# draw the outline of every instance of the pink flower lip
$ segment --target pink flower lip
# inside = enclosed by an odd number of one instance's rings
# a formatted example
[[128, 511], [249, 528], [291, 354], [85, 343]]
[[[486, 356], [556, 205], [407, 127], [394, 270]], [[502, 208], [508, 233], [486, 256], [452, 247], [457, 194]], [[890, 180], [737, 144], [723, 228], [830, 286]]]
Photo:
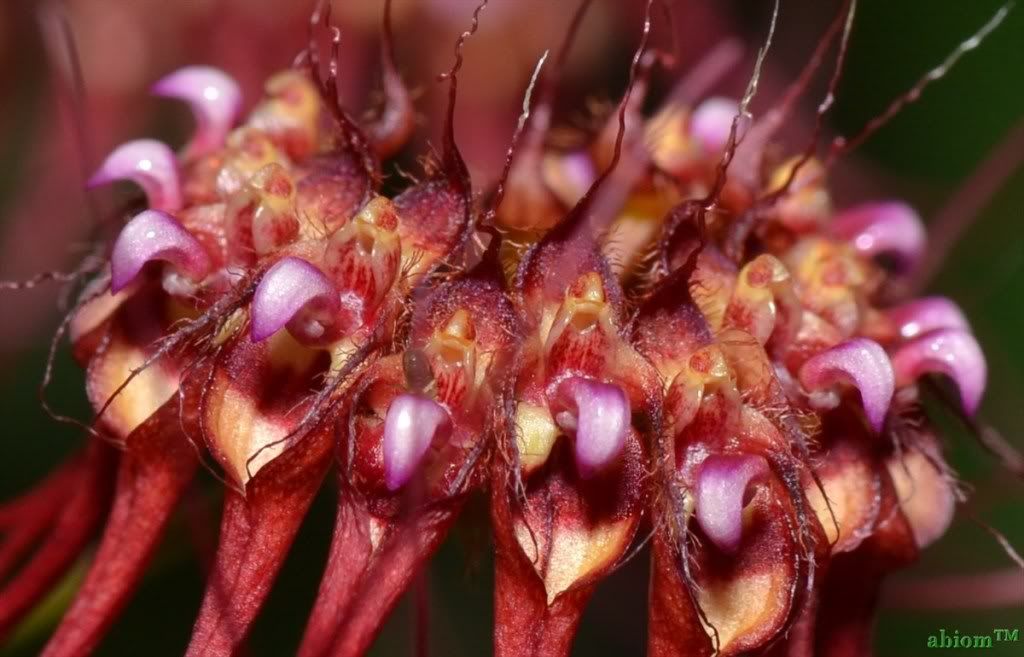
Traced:
[[629, 401], [621, 387], [582, 377], [573, 377], [560, 384], [561, 388], [576, 409], [557, 414], [563, 427], [575, 433], [575, 459], [580, 476], [586, 479], [592, 477], [610, 465], [622, 453], [630, 425], [631, 417]]
[[913, 300], [888, 310], [886, 314], [897, 328], [902, 338], [910, 339], [934, 329], [943, 328], [952, 328], [970, 330], [970, 325], [960, 308], [949, 298], [938, 296]]
[[432, 400], [419, 395], [401, 394], [390, 403], [385, 420], [383, 440], [383, 456], [386, 486], [391, 492], [400, 489], [411, 479], [419, 468], [430, 447], [436, 442], [446, 440], [451, 431], [451, 419], [444, 407]]
[[189, 104], [197, 124], [197, 130], [188, 148], [191, 155], [203, 155], [221, 146], [239, 114], [242, 106], [242, 95], [238, 83], [231, 77], [219, 69], [206, 66], [189, 66], [169, 74], [153, 85], [151, 91], [154, 95], [181, 100]]
[[282, 259], [268, 269], [256, 289], [251, 307], [251, 339], [255, 342], [262, 341], [287, 326], [297, 338], [315, 340], [340, 308], [339, 293], [325, 274], [310, 262], [296, 257], [289, 256]]
[[856, 250], [869, 257], [887, 254], [896, 256], [902, 269], [911, 270], [920, 260], [927, 245], [927, 235], [919, 215], [907, 204], [895, 201], [866, 203], [847, 209], [836, 216], [833, 223], [833, 231], [839, 237], [849, 241]]
[[926, 373], [938, 373], [948, 375], [958, 387], [963, 408], [966, 413], [973, 415], [980, 404], [986, 386], [987, 364], [983, 353], [976, 339], [966, 330], [955, 328], [940, 328], [919, 335], [895, 350], [892, 360], [898, 384], [907, 385]]
[[148, 262], [159, 260], [171, 263], [193, 280], [199, 281], [209, 273], [211, 266], [210, 258], [200, 242], [172, 216], [159, 210], [147, 210], [136, 216], [127, 223], [116, 240], [111, 255], [111, 292], [117, 293], [131, 283]]
[[750, 454], [735, 455], [729, 454], [709, 455], [701, 464], [697, 472], [694, 492], [695, 496], [695, 516], [705, 535], [722, 551], [733, 555], [738, 549], [742, 540], [743, 510], [747, 502], [747, 491], [752, 482], [767, 475], [769, 471], [768, 463], [762, 456]]
[[96, 172], [87, 183], [87, 187], [92, 188], [120, 180], [131, 180], [144, 189], [151, 208], [168, 212], [175, 212], [181, 209], [183, 203], [175, 153], [166, 145], [156, 140], [142, 139], [124, 143], [111, 152]]
[[884, 349], [876, 342], [863, 338], [853, 338], [812, 357], [800, 369], [799, 378], [803, 386], [810, 390], [820, 390], [839, 382], [848, 382], [859, 390], [867, 419], [875, 432], [880, 432], [890, 405], [895, 387], [895, 377], [892, 364]]
[[[705, 100], [694, 109], [690, 122], [690, 133], [699, 142], [706, 153], [718, 153], [724, 148], [728, 140], [733, 120], [739, 112], [739, 104], [733, 99], [722, 97], [713, 97]], [[737, 138], [739, 139], [747, 122], [741, 116]]]

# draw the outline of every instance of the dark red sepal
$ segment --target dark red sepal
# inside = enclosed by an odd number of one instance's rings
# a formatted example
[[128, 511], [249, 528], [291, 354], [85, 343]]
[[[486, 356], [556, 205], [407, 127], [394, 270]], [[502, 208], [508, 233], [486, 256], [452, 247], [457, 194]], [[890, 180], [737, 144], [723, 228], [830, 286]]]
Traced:
[[118, 451], [97, 437], [89, 443], [75, 465], [74, 482], [63, 501], [64, 505], [39, 549], [6, 585], [0, 591], [0, 641], [11, 629], [70, 568], [98, 527], [108, 507], [112, 486], [112, 473], [117, 462]]
[[[426, 562], [433, 556], [458, 516], [464, 501], [462, 497], [417, 509], [393, 522], [373, 517], [364, 502], [342, 492], [343, 498], [339, 505], [334, 536], [326, 570], [298, 655], [302, 657], [358, 657], [368, 650], [385, 620]], [[376, 523], [382, 535], [375, 543], [371, 539], [371, 523]]]
[[42, 653], [43, 657], [83, 657], [91, 653], [116, 618], [138, 584], [151, 557], [182, 494], [192, 479], [198, 463], [196, 454], [180, 431], [178, 400], [174, 397], [129, 436], [125, 442], [126, 451], [120, 462], [112, 510], [91, 567], [74, 601]]
[[494, 657], [532, 657], [568, 655], [582, 615], [583, 609], [593, 592], [595, 584], [576, 588], [561, 595], [549, 605], [544, 585], [537, 575], [531, 562], [519, 547], [514, 532], [510, 500], [506, 491], [497, 488], [492, 497], [492, 521], [496, 546], [495, 563], [495, 608]]
[[245, 496], [230, 488], [226, 494], [217, 553], [202, 605], [186, 655], [190, 657], [220, 657], [231, 654], [241, 644], [260, 609], [284, 561], [292, 542], [329, 466], [332, 442], [330, 430], [317, 428], [263, 467], [246, 483]]
[[373, 551], [367, 512], [363, 506], [350, 500], [341, 499], [338, 506], [333, 536], [325, 572], [298, 651], [298, 657], [317, 657], [327, 654], [337, 630], [348, 609], [360, 581], [365, 573]]
[[80, 456], [64, 463], [44, 480], [32, 489], [0, 506], [0, 532], [3, 536], [3, 540], [0, 544], [0, 581], [4, 580], [9, 572], [52, 524], [75, 483], [81, 460]]
[[880, 462], [876, 461], [877, 475], [881, 481], [880, 491], [881, 501], [878, 516], [879, 521], [871, 535], [855, 550], [835, 557], [823, 582], [820, 607], [815, 634], [815, 654], [824, 657], [860, 657], [873, 654], [873, 631], [878, 599], [883, 578], [887, 573], [911, 563], [917, 558], [918, 552], [911, 527], [899, 509], [899, 500], [890, 477]]
[[[507, 465], [498, 460], [494, 476], [491, 513], [495, 545], [495, 657], [555, 657], [568, 655], [585, 606], [599, 581], [617, 565], [631, 543], [642, 516], [642, 507], [646, 497], [643, 485], [645, 456], [637, 432], [630, 430], [620, 462], [594, 477], [583, 481], [575, 471], [568, 443], [562, 440], [541, 470], [531, 474], [526, 484], [525, 502], [518, 501], [510, 487]], [[582, 556], [582, 562], [569, 562], [575, 556]]]
[[648, 655], [663, 656], [684, 654], [688, 657], [711, 657], [714, 653], [712, 641], [702, 625], [699, 614], [689, 588], [682, 575], [683, 570], [678, 551], [660, 531], [654, 538], [652, 544], [651, 588], [649, 594]]

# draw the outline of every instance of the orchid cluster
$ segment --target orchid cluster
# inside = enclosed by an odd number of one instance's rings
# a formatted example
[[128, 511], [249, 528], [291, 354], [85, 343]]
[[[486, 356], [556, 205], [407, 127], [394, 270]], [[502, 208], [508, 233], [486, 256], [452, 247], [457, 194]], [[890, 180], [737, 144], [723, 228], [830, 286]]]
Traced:
[[236, 655], [270, 589], [307, 509], [327, 476], [337, 478], [337, 512], [330, 555], [297, 655], [354, 657], [367, 651], [382, 623], [476, 493], [489, 496], [495, 555], [494, 654], [500, 657], [566, 656], [586, 604], [601, 579], [650, 541], [649, 654], [653, 657], [756, 654], [869, 655], [871, 622], [880, 580], [944, 533], [960, 493], [920, 402], [919, 379], [940, 373], [956, 384], [963, 413], [974, 414], [985, 388], [986, 362], [962, 312], [941, 296], [893, 303], [893, 291], [922, 258], [926, 234], [915, 210], [895, 200], [834, 208], [828, 186], [829, 163], [808, 152], [787, 156], [772, 137], [789, 115], [784, 107], [751, 122], [748, 100], [673, 95], [650, 117], [641, 112], [648, 76], [666, 58], [648, 48], [651, 3], [626, 94], [604, 128], [568, 147], [547, 144], [557, 74], [536, 70], [501, 181], [485, 194], [474, 188], [453, 136], [457, 78], [466, 32], [457, 44], [441, 150], [420, 178], [392, 198], [382, 193], [382, 163], [400, 151], [415, 130], [412, 100], [388, 55], [384, 59], [384, 106], [370, 119], [357, 120], [337, 100], [339, 36], [322, 7], [313, 17], [311, 43], [294, 67], [268, 79], [264, 96], [243, 118], [239, 86], [222, 70], [189, 66], [157, 82], [153, 93], [189, 104], [197, 130], [181, 152], [149, 139], [122, 144], [106, 158], [91, 184], [129, 180], [143, 189], [147, 207], [129, 217], [73, 309], [66, 328], [96, 413], [87, 447], [34, 490], [0, 508], [0, 574], [21, 563], [0, 589], [0, 632], [8, 631], [65, 572], [106, 517], [105, 528], [84, 582], [43, 653], [47, 657], [89, 655], [129, 599], [183, 494], [203, 465], [224, 481], [225, 498], [217, 551], [187, 656]]

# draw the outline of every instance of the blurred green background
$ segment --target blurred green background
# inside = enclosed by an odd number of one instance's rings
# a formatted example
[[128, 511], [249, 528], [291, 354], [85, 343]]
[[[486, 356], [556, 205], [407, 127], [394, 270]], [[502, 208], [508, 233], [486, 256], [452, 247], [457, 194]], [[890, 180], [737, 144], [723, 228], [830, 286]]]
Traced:
[[[867, 143], [836, 175], [839, 199], [853, 201], [864, 191], [908, 198], [927, 218], [935, 216], [1006, 136], [1024, 123], [1024, 7], [1018, 7], [980, 50], [967, 54], [957, 67]], [[1016, 169], [973, 216], [963, 217], [967, 230], [955, 241], [930, 289], [957, 299], [968, 315], [990, 361], [989, 388], [981, 414], [1013, 443], [1024, 450], [1024, 176], [1019, 152]], [[847, 66], [830, 129], [848, 135], [874, 116], [986, 20], [1000, 4], [992, 0], [868, 0], [861, 2]], [[57, 319], [55, 310], [31, 332], [37, 338], [0, 346], [0, 411], [4, 449], [0, 458], [0, 500], [33, 483], [81, 440], [72, 429], [52, 423], [40, 410], [36, 394], [49, 335]], [[179, 517], [131, 605], [99, 650], [99, 655], [178, 655], [186, 644], [203, 589], [193, 530]], [[491, 569], [484, 504], [477, 500], [430, 570], [432, 653], [438, 656], [490, 654]], [[28, 155], [48, 132], [66, 130], [66, 125], [41, 125], [52, 98], [46, 81], [52, 76], [38, 35], [8, 28], [0, 72], [7, 93], [0, 103], [0, 229], [25, 188], [35, 183], [40, 172], [25, 170]], [[316, 502], [249, 643], [248, 656], [285, 655], [294, 649], [320, 576], [330, 535], [333, 493], [328, 487]], [[644, 654], [646, 569], [642, 556], [608, 578], [589, 607], [574, 653], [583, 656], [638, 656]], [[1024, 484], [1005, 473], [966, 435], [952, 425], [947, 433], [950, 463], [977, 489], [968, 510], [1001, 530], [1016, 546], [1024, 546]], [[927, 637], [942, 628], [973, 634], [1024, 626], [1024, 609], [960, 611], [882, 610], [876, 644], [879, 655], [890, 657], [945, 653], [925, 648]], [[900, 579], [913, 579], [944, 573], [988, 572], [1010, 565], [996, 542], [961, 514], [948, 534]], [[783, 77], [797, 70], [838, 2], [783, 1], [777, 47], [769, 57], [774, 73]], [[73, 590], [74, 576], [37, 611], [0, 655], [10, 657], [36, 654]], [[726, 23], [748, 43], [757, 45], [766, 26], [767, 1], [738, 0], [717, 5]], [[58, 361], [50, 398], [64, 412], [87, 418], [81, 374], [65, 352]], [[411, 655], [413, 619], [405, 601], [387, 625], [372, 655]], [[193, 513], [207, 516], [211, 533], [220, 507], [215, 485], [207, 481], [208, 495], [195, 499]], [[606, 81], [597, 73], [593, 93], [615, 93], [621, 82], [619, 65]], [[629, 52], [634, 34], [617, 34], [607, 49], [618, 56]], [[1024, 642], [987, 649], [986, 654], [1007, 656], [1024, 654]], [[4, 314], [19, 312], [12, 293], [0, 298]], [[472, 3], [453, 0], [445, 4], [467, 16]], [[52, 236], [44, 236], [49, 248], [63, 248]], [[301, 33], [281, 36], [300, 45]], [[156, 129], [173, 134], [175, 129], [156, 122]], [[83, 216], [66, 216], [62, 222], [83, 221]]]

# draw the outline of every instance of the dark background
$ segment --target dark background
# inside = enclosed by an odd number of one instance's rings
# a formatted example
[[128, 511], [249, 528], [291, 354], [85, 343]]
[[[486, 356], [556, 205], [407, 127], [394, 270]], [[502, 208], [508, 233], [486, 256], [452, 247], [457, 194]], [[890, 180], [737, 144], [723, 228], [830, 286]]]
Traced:
[[[872, 196], [908, 198], [930, 220], [965, 186], [993, 150], [1016, 141], [1016, 169], [975, 207], [956, 215], [957, 234], [947, 223], [937, 241], [951, 244], [929, 289], [957, 299], [967, 313], [990, 362], [989, 388], [981, 413], [1013, 443], [1024, 449], [1024, 301], [1024, 133], [1024, 7], [1017, 7], [1002, 28], [841, 166], [834, 181], [839, 203]], [[126, 9], [127, 1], [75, 0], [70, 13], [76, 32], [99, 32], [81, 41], [89, 111], [100, 126], [92, 136], [98, 154], [125, 138], [149, 133], [180, 144], [188, 120], [144, 98], [145, 84], [167, 70], [197, 60], [244, 69], [248, 85], [287, 63], [302, 44], [302, 14], [287, 3], [258, 2], [258, 19], [239, 19], [228, 2], [148, 3], [163, 16], [113, 22], [106, 31], [93, 24]], [[71, 261], [87, 218], [75, 181], [77, 160], [69, 130], [65, 76], [51, 65], [32, 3], [15, 2], [0, 10], [0, 271], [11, 279]], [[864, 0], [860, 5], [848, 62], [829, 130], [852, 134], [985, 21], [1000, 4], [992, 0]], [[7, 292], [0, 300], [0, 500], [28, 487], [81, 440], [76, 433], [45, 418], [35, 397], [50, 333], [57, 320], [55, 290], [29, 294]], [[194, 546], [214, 538], [219, 502], [216, 487], [210, 482], [174, 525], [140, 590], [99, 651], [100, 655], [180, 655], [202, 596], [202, 578]], [[466, 93], [460, 101], [460, 138], [470, 142], [474, 167], [486, 177], [512, 128], [525, 75], [539, 50], [518, 53], [504, 91], [494, 91], [496, 62], [518, 48], [521, 35], [543, 26], [554, 44], [574, 3], [550, 0], [493, 0], [504, 6], [467, 47]], [[492, 580], [485, 506], [476, 501], [430, 570], [432, 655], [489, 655]], [[251, 637], [249, 655], [287, 655], [295, 647], [320, 576], [330, 534], [333, 492], [328, 489], [319, 497]], [[604, 582], [587, 611], [574, 655], [643, 655], [647, 569], [643, 554]], [[587, 20], [590, 60], [574, 58], [569, 83], [573, 98], [615, 96], [621, 89], [626, 62], [638, 32], [639, 2], [596, 0], [598, 18]], [[976, 490], [966, 509], [1004, 532], [1013, 544], [1024, 547], [1024, 485], [1007, 474], [965, 434], [953, 427], [946, 434], [950, 462]], [[876, 646], [882, 656], [924, 655], [927, 637], [942, 628], [973, 634], [1024, 626], [1021, 608], [938, 611], [884, 608]], [[765, 32], [770, 2], [747, 0], [727, 2], [680, 2], [675, 27], [686, 57], [727, 34], [739, 35], [753, 53]], [[757, 108], [763, 108], [801, 65], [839, 2], [783, 0], [777, 39]], [[936, 575], [1004, 570], [1011, 564], [989, 535], [959, 514], [948, 535], [890, 586]], [[418, 79], [428, 88], [450, 52], [452, 32], [469, 22], [470, 0], [438, 0], [437, 31], [397, 26], [402, 69], [435, 66]], [[53, 627], [88, 562], [86, 558], [30, 618], [0, 656], [34, 655]], [[164, 44], [136, 92], [104, 90], [101, 58], [130, 58], [147, 43]], [[88, 418], [80, 373], [65, 354], [59, 361], [50, 397], [58, 408]], [[383, 632], [373, 655], [410, 655], [413, 629], [409, 605], [404, 601]], [[491, 107], [505, 130], [492, 146], [474, 140], [473, 113]], [[209, 33], [186, 27], [172, 34], [170, 14], [196, 10], [216, 25]], [[343, 17], [356, 47], [372, 52], [373, 27], [357, 15]], [[720, 91], [739, 91], [750, 67], [745, 62]], [[1020, 643], [985, 651], [992, 656], [1023, 654]], [[435, 116], [432, 94], [420, 106]], [[807, 133], [798, 120], [792, 131], [798, 138]], [[291, 17], [274, 25], [276, 11]], [[372, 16], [377, 0], [364, 0]], [[423, 49], [442, 54], [420, 59]], [[195, 530], [194, 518], [210, 535]]]

